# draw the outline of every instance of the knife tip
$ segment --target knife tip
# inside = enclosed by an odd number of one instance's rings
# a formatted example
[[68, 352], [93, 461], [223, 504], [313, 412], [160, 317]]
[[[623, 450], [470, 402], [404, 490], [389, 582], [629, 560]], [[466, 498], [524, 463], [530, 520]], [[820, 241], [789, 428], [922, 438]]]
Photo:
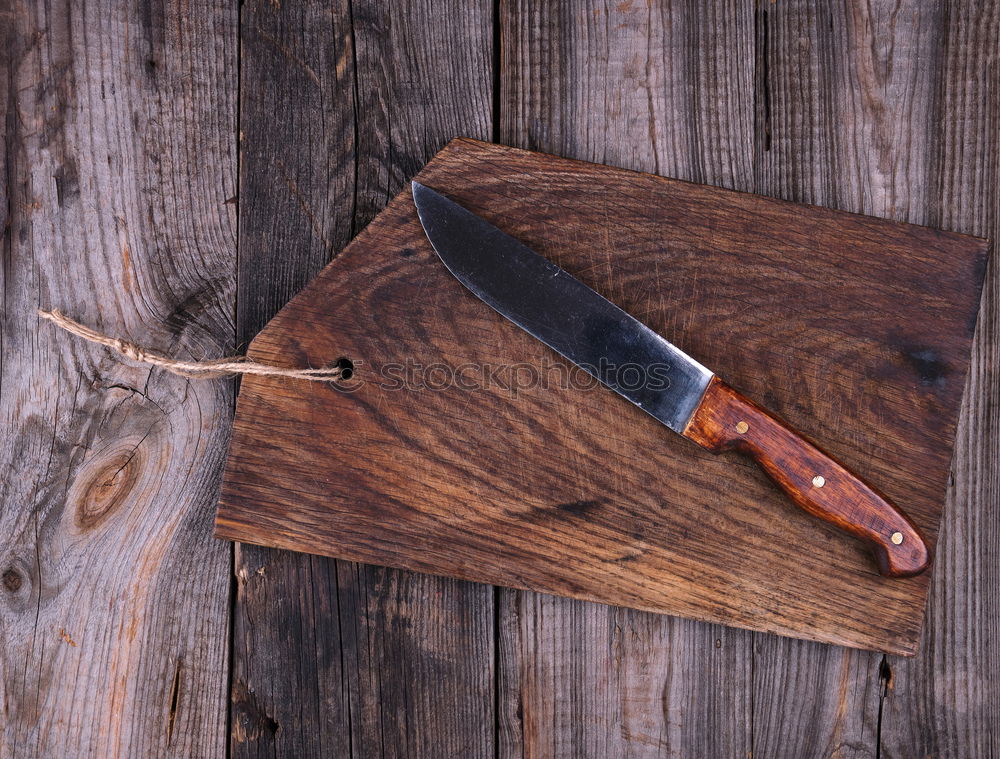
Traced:
[[411, 180], [411, 194], [422, 223], [431, 205], [445, 199], [438, 192], [415, 180]]

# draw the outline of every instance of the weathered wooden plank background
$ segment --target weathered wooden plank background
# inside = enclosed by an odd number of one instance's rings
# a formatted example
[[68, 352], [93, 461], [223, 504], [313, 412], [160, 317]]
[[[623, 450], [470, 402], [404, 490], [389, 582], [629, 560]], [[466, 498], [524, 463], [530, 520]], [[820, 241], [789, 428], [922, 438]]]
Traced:
[[0, 756], [461, 756], [976, 757], [1000, 754], [1000, 386], [998, 274], [988, 278], [923, 645], [917, 658], [903, 660], [531, 594], [216, 542], [209, 537], [213, 502], [232, 411], [233, 384], [189, 382], [114, 361], [37, 321], [37, 306], [57, 306], [96, 325], [187, 357], [222, 355], [241, 345], [452, 136], [463, 134], [656, 173], [994, 237], [1000, 220], [1000, 3], [899, 0], [862, 2], [575, 2], [350, 0], [104, 3], [81, 0], [0, 0], [1, 213], [3, 217], [0, 437]]
[[236, 169], [235, 125], [238, 39], [235, 12], [218, 3], [194, 0], [184, 9], [172, 3], [140, 7], [69, 1], [4, 3], [0, 12], [0, 119], [4, 132], [0, 213], [3, 219], [0, 409], [0, 677], [1, 684], [0, 757], [211, 756], [225, 752], [231, 548], [208, 537], [235, 397], [231, 381], [197, 383], [113, 360], [106, 352], [62, 335], [37, 317], [37, 307], [58, 307], [104, 329], [189, 357], [215, 356], [234, 349], [233, 314], [236, 266]]

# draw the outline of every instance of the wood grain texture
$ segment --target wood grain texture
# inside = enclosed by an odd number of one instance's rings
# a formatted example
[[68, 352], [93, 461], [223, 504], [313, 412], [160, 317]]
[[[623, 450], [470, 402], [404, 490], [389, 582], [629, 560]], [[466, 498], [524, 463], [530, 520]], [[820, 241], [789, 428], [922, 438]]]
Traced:
[[[517, 0], [500, 4], [499, 139], [512, 145], [742, 190], [753, 190], [755, 99], [755, 18], [752, 4], [663, 2], [655, 4], [587, 2], [567, 4], [530, 3]], [[500, 745], [502, 756], [746, 756], [753, 750], [752, 634], [729, 627], [504, 589], [499, 604], [500, 656], [499, 661]], [[559, 673], [549, 677], [533, 676], [537, 670]]]
[[[917, 642], [927, 577], [887, 580], [878, 576], [863, 548], [791, 506], [757, 469], [747, 472], [686, 443], [600, 387], [571, 391], [552, 378], [554, 352], [484, 306], [446, 271], [424, 237], [407, 190], [256, 337], [250, 352], [265, 361], [316, 365], [342, 354], [356, 361], [356, 385], [312, 388], [264, 379], [244, 382], [217, 522], [221, 536], [676, 614], [844, 644], [910, 653]], [[945, 489], [960, 395], [964, 382], [986, 248], [983, 240], [462, 140], [440, 153], [418, 176], [553, 260], [743, 387], [901, 503], [933, 544]], [[412, 364], [438, 367], [535, 367], [538, 382], [494, 383], [496, 371], [448, 383]], [[933, 381], [909, 359], [915, 345], [936, 358]], [[886, 282], [903, 260], [907, 274], [895, 285]], [[783, 553], [787, 545], [810, 546], [810, 556]], [[815, 239], [839, 242], [816, 250]], [[910, 314], [899, 314], [902, 291]], [[830, 428], [852, 431], [834, 440]]]
[[[383, 207], [387, 200], [456, 132], [488, 137], [491, 103], [491, 21], [488, 3], [355, 2], [245, 3], [242, 10], [240, 251], [238, 336], [248, 339]], [[493, 756], [493, 590], [471, 584], [240, 544], [236, 556], [237, 591], [234, 618], [231, 749], [234, 756]]]
[[[938, 53], [934, 30], [944, 23], [935, 5], [886, 3], [850, 4], [832, 10], [806, 1], [758, 6], [758, 108], [757, 191], [786, 198], [926, 224], [933, 183], [925, 158], [932, 154], [935, 87], [932, 74]], [[847, 756], [877, 756], [888, 680], [882, 657], [842, 649], [833, 651], [806, 643], [762, 636], [754, 644], [755, 751], [760, 755], [825, 757], [840, 751]]]
[[0, 12], [0, 122], [3, 126], [2, 362], [0, 366], [0, 579], [0, 755], [5, 757], [220, 756], [225, 750], [229, 547], [210, 538], [210, 522], [233, 406], [231, 382], [194, 383], [117, 360], [106, 352], [57, 331], [36, 316], [37, 307], [57, 307], [98, 328], [185, 358], [225, 355], [233, 350], [235, 215], [227, 200], [235, 194], [235, 8], [196, 0], [183, 10], [172, 5], [72, 2], [5, 4]]
[[[234, 60], [238, 32], [199, 2], [178, 11], [153, 3], [125, 11], [104, 3], [0, 3], [0, 119], [6, 140], [0, 161], [0, 215], [4, 217], [3, 465], [30, 476], [4, 479], [0, 550], [0, 674], [4, 712], [0, 755], [221, 754], [225, 738], [219, 702], [225, 645], [219, 641], [217, 555], [203, 545], [205, 508], [183, 476], [219, 468], [211, 421], [230, 400], [114, 364], [104, 356], [27, 324], [37, 305], [73, 306], [105, 328], [173, 350], [175, 338], [162, 327], [193, 321], [210, 327], [182, 329], [184, 350], [194, 357], [231, 350], [223, 308], [183, 300], [204, 283], [225, 294], [232, 222], [211, 222], [219, 193], [233, 200], [232, 166], [216, 166], [230, 141], [209, 134], [221, 118], [230, 129], [237, 77], [221, 84], [219, 59]], [[745, 3], [504, 3], [496, 5], [499, 54], [496, 133], [506, 142], [705, 182], [988, 236], [997, 234], [997, 8], [994, 2]], [[907, 660], [526, 592], [498, 590], [498, 732], [502, 756], [640, 756], [961, 757], [999, 754], [997, 509], [999, 505], [996, 275], [987, 281], [921, 650]], [[388, 89], [361, 87], [378, 119], [358, 116], [362, 192], [354, 202], [354, 107], [346, 107], [352, 66], [343, 55], [349, 8], [329, 2], [299, 10], [284, 2], [277, 24], [243, 30], [248, 45], [269, 43], [267, 100], [244, 107], [242, 155], [248, 167], [302, 152], [313, 158], [260, 170], [255, 194], [242, 186], [242, 247], [249, 256], [240, 293], [239, 341], [244, 341], [379, 209], [404, 179], [453, 133], [488, 135], [488, 114], [474, 90], [453, 91], [464, 71], [409, 65], [407, 50], [420, 50], [432, 24], [438, 50], [464, 49], [465, 32], [428, 6], [412, 4], [422, 23], [362, 5], [386, 43], [368, 60]], [[249, 708], [247, 727], [266, 731], [253, 747], [282, 756], [317, 748], [344, 753], [343, 727], [367, 726], [346, 736], [354, 755], [379, 755], [383, 720], [390, 720], [386, 752], [402, 753], [397, 735], [421, 733], [405, 745], [410, 754], [435, 755], [435, 724], [413, 726], [399, 678], [431, 683], [435, 657], [418, 659], [415, 677], [392, 653], [436, 638], [435, 615], [411, 606], [401, 616], [383, 599], [361, 609], [351, 599], [387, 593], [387, 578], [415, 576], [386, 570], [373, 584], [360, 566], [241, 546], [238, 614], [235, 653], [260, 672], [262, 701], [236, 693], [234, 720]], [[66, 483], [65, 457], [111, 456], [122, 433], [144, 433], [156, 410], [127, 387], [142, 391], [179, 419], [166, 433], [178, 458], [196, 438], [205, 447], [190, 471], [170, 463], [170, 496], [157, 514], [110, 493], [107, 527], [66, 533], [71, 505], [57, 502]], [[107, 271], [142, 289], [92, 298], [88, 282]], [[171, 515], [184, 513], [166, 549], [151, 537]], [[491, 631], [471, 624], [466, 633], [482, 648]], [[364, 620], [339, 638], [340, 613]], [[138, 449], [167, 450], [158, 431]], [[330, 674], [342, 649], [349, 677]], [[101, 142], [110, 143], [111, 167], [100, 168]], [[451, 134], [424, 125], [454, 117]], [[108, 598], [107, 614], [79, 599]], [[176, 545], [179, 557], [170, 569], [160, 561]], [[189, 118], [193, 91], [205, 107]], [[266, 709], [284, 702], [279, 725]], [[369, 632], [379, 656], [364, 656]], [[275, 247], [256, 251], [258, 236]]]
[[[997, 70], [988, 52], [994, 11], [980, 15], [969, 3], [882, 2], [849, 4], [831, 9], [802, 1], [758, 6], [759, 92], [763, 95], [759, 111], [758, 192], [975, 234], [990, 234], [988, 190], [996, 171], [987, 134]], [[989, 755], [976, 748], [997, 722], [998, 697], [980, 630], [995, 628], [995, 583], [970, 581], [991, 567], [963, 544], [979, 534], [986, 523], [975, 516], [979, 508], [989, 509], [990, 477], [983, 475], [995, 444], [988, 421], [990, 403], [981, 396], [963, 414], [978, 414], [981, 422], [960, 428], [941, 543], [937, 547], [928, 623], [919, 655], [911, 662], [763, 636], [755, 644], [755, 754], [767, 756], [876, 756], [946, 756]], [[987, 294], [981, 315], [967, 401], [973, 397], [976, 376], [986, 379], [982, 350], [996, 341]], [[966, 526], [958, 538], [949, 538], [951, 520]], [[937, 678], [920, 664], [932, 656], [937, 662]], [[962, 465], [963, 455], [976, 457], [976, 466]], [[943, 592], [950, 600], [942, 610], [937, 600]], [[943, 634], [949, 642], [945, 647], [933, 642]]]
[[744, 653], [749, 632], [628, 609], [565, 599], [541, 593], [502, 589], [499, 620], [499, 750], [501, 756], [580, 757], [629, 756], [747, 756], [751, 742], [751, 701], [746, 697], [751, 679], [751, 661]]
[[[883, 755], [954, 757], [1000, 755], [1000, 528], [997, 519], [1000, 508], [1000, 275], [994, 249], [984, 293], [952, 473], [953, 481], [943, 523], [923, 644], [914, 660], [891, 660], [892, 683], [883, 708]], [[997, 125], [1000, 121], [1000, 64], [995, 53], [1000, 47], [1000, 4], [992, 3], [949, 3], [941, 17], [937, 72], [940, 77], [933, 152], [929, 156], [933, 193], [927, 213], [931, 221], [946, 228], [996, 238], [1000, 232], [1000, 166]]]
[[[767, 410], [730, 387], [716, 376], [711, 379], [700, 402], [683, 431], [685, 437], [714, 453], [737, 451], [754, 460], [781, 490], [806, 512], [861, 540], [869, 546], [881, 574], [887, 577], [911, 577], [926, 570], [930, 560], [928, 547], [919, 530], [907, 516], [875, 489]], [[809, 550], [788, 545], [787, 550]]]

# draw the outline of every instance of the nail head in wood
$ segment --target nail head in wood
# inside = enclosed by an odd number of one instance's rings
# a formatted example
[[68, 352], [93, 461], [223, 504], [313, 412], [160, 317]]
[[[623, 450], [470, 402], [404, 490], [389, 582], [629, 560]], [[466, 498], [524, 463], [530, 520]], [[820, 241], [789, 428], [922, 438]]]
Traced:
[[813, 485], [818, 488], [822, 488], [825, 484], [825, 479], [822, 475], [817, 475], [813, 477], [812, 482]]
[[896, 545], [900, 545], [903, 541], [903, 537], [902, 533], [897, 531], [892, 534], [890, 539], [892, 543]]
[[736, 431], [740, 434], [744, 434], [748, 431], [749, 427], [748, 423], [744, 421], [739, 421], [735, 427]]

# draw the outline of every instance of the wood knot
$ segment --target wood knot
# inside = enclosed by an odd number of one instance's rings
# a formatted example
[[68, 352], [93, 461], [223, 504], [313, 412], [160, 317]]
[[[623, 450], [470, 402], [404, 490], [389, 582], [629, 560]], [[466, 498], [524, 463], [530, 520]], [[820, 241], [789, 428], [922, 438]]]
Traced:
[[21, 588], [23, 584], [23, 577], [15, 568], [11, 567], [4, 571], [0, 579], [5, 590], [11, 593], [17, 593]]
[[85, 530], [94, 528], [119, 507], [132, 494], [144, 468], [145, 458], [142, 444], [147, 436], [137, 439], [131, 436], [117, 442], [86, 464], [74, 483], [70, 502], [76, 504], [76, 525]]
[[241, 679], [237, 679], [233, 688], [233, 711], [232, 736], [235, 742], [244, 743], [258, 740], [262, 738], [271, 738], [279, 731], [279, 724], [265, 709], [258, 699], [255, 693]]
[[940, 386], [946, 386], [950, 371], [950, 367], [934, 349], [924, 346], [911, 347], [904, 352], [905, 358], [913, 370], [918, 376], [923, 385]]

